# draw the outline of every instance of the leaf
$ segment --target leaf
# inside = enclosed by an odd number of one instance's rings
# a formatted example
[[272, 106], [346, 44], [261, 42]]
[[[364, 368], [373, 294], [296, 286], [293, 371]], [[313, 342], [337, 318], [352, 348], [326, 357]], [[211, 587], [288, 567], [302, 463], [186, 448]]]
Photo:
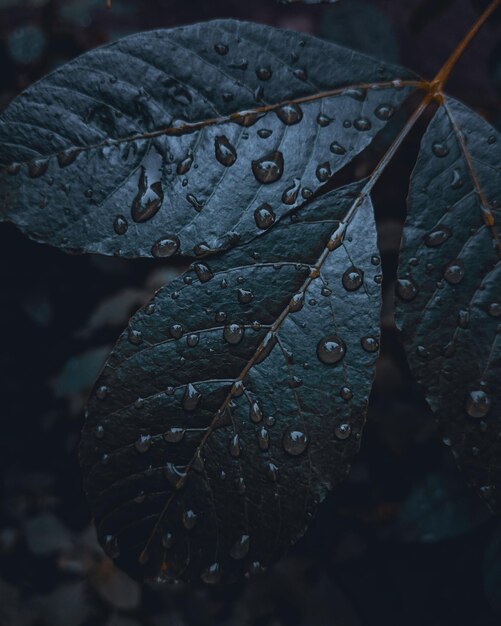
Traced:
[[275, 560], [302, 534], [327, 491], [347, 475], [349, 457], [358, 450], [379, 342], [380, 269], [372, 207], [367, 191], [370, 180], [335, 190], [276, 222], [267, 233], [193, 268], [159, 292], [149, 305], [135, 315], [113, 351], [91, 398], [80, 450], [85, 486], [95, 517], [100, 540], [118, 565], [139, 578], [198, 579], [213, 583], [257, 572]]
[[459, 102], [447, 97], [435, 114], [423, 138], [417, 163], [412, 176], [401, 254], [398, 285], [397, 320], [401, 328], [412, 372], [425, 389], [427, 398], [459, 463], [471, 481], [494, 508], [500, 505], [501, 403], [501, 246], [495, 223], [499, 218], [499, 191], [501, 187], [501, 137], [487, 122]]
[[35, 239], [68, 250], [132, 256], [200, 255], [251, 240], [264, 228], [257, 218], [259, 208], [269, 205], [276, 220], [305, 201], [331, 177], [368, 146], [402, 102], [422, 83], [410, 72], [302, 34], [227, 19], [167, 31], [163, 30], [135, 35], [86, 54], [59, 69], [25, 91], [0, 116], [0, 214]]

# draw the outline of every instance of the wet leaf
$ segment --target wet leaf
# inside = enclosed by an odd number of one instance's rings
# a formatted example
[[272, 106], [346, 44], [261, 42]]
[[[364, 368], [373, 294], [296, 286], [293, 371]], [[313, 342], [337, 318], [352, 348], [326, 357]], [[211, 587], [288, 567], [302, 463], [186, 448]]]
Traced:
[[417, 380], [424, 386], [428, 400], [451, 448], [470, 481], [495, 509], [500, 503], [501, 466], [499, 462], [501, 451], [501, 249], [495, 223], [499, 218], [501, 137], [486, 121], [454, 99], [448, 98], [436, 112], [423, 138], [417, 164], [412, 176], [397, 288], [397, 318], [402, 330], [411, 368]]
[[254, 217], [259, 206], [271, 205], [276, 220], [301, 203], [368, 146], [415, 87], [415, 76], [410, 72], [302, 34], [254, 24], [226, 20], [136, 35], [90, 52], [69, 63], [26, 90], [0, 117], [0, 182], [1, 218], [12, 221], [34, 239], [71, 250], [130, 256], [202, 255], [255, 237], [264, 226]]
[[380, 270], [372, 208], [364, 181], [332, 192], [275, 223], [266, 234], [202, 263], [194, 263], [192, 269], [163, 289], [133, 318], [114, 350], [91, 397], [81, 449], [85, 485], [103, 546], [121, 567], [139, 577], [186, 578], [212, 583], [262, 571], [304, 532], [317, 507], [329, 489], [347, 475], [349, 457], [357, 451], [379, 343]]

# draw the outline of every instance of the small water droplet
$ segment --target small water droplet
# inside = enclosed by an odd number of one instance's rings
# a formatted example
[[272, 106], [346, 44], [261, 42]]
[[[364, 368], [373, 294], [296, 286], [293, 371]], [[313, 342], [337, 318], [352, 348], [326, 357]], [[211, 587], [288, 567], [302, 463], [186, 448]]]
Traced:
[[363, 278], [364, 274], [362, 270], [356, 267], [352, 267], [345, 271], [342, 277], [342, 283], [344, 287], [347, 291], [354, 291], [360, 288], [363, 283]]
[[444, 143], [438, 142], [434, 142], [432, 145], [432, 150], [434, 155], [440, 158], [442, 158], [448, 155], [449, 153], [449, 148]]
[[162, 535], [162, 544], [165, 549], [171, 549], [174, 543], [174, 538], [172, 533], [167, 531]]
[[289, 125], [293, 125], [299, 123], [303, 117], [303, 113], [301, 108], [299, 105], [291, 103], [286, 103], [278, 108], [275, 112], [278, 117], [284, 124]]
[[295, 77], [302, 81], [306, 81], [307, 79], [307, 73], [305, 69], [303, 68], [298, 68], [292, 71]]
[[237, 159], [237, 155], [236, 150], [232, 144], [231, 144], [226, 136], [222, 135], [215, 138], [215, 152], [216, 158], [223, 166], [229, 167], [233, 165]]
[[397, 280], [397, 293], [400, 298], [405, 301], [411, 301], [417, 296], [418, 290], [414, 282], [409, 279], [402, 278]]
[[151, 437], [152, 436], [148, 435], [141, 434], [137, 440], [136, 439], [135, 446], [136, 450], [140, 453], [144, 453], [148, 451], [150, 449], [151, 445]]
[[188, 154], [183, 160], [179, 162], [176, 168], [176, 173], [180, 176], [182, 176], [188, 173], [192, 166], [193, 162], [193, 156], [192, 154]]
[[263, 230], [269, 228], [275, 221], [275, 215], [271, 206], [265, 203], [260, 206], [255, 210], [254, 215], [255, 220], [257, 227]]
[[331, 118], [324, 114], [320, 113], [317, 117], [317, 122], [320, 127], [327, 127], [332, 122]]
[[216, 53], [222, 56], [227, 55], [229, 50], [228, 46], [222, 43], [218, 43], [214, 45], [214, 49]]
[[328, 161], [318, 165], [316, 169], [316, 175], [317, 179], [321, 182], [323, 182], [327, 181], [330, 177], [332, 173], [331, 170], [330, 164]]
[[462, 187], [463, 185], [463, 181], [460, 173], [458, 169], [454, 169], [451, 184], [451, 188], [454, 189], [458, 189]]
[[395, 109], [391, 104], [387, 104], [383, 103], [378, 106], [375, 111], [375, 116], [379, 119], [383, 121], [387, 121], [393, 116]]
[[257, 423], [261, 422], [263, 418], [263, 414], [261, 409], [257, 401], [255, 401], [251, 403], [250, 407], [249, 416], [251, 420], [255, 423]]
[[445, 269], [444, 273], [444, 277], [446, 281], [450, 284], [455, 285], [461, 282], [465, 274], [464, 263], [461, 259], [457, 259], [448, 263]]
[[280, 179], [283, 173], [284, 163], [283, 154], [279, 151], [276, 151], [268, 153], [259, 159], [252, 161], [252, 170], [257, 181], [263, 184], [270, 184]]
[[105, 400], [109, 393], [109, 389], [106, 385], [102, 385], [97, 388], [96, 393], [96, 397], [101, 401]]
[[368, 352], [376, 352], [379, 348], [379, 342], [377, 338], [370, 336], [366, 336], [361, 339], [361, 344], [363, 349]]
[[270, 67], [261, 67], [256, 69], [256, 74], [259, 80], [266, 81], [270, 79], [272, 75], [272, 71]]
[[248, 290], [242, 289], [238, 289], [238, 300], [240, 304], [248, 304], [253, 300], [254, 296], [252, 292]]
[[185, 393], [183, 397], [182, 404], [183, 408], [187, 411], [194, 411], [197, 407], [202, 395], [190, 382], [186, 388]]
[[118, 215], [115, 219], [113, 225], [114, 230], [117, 235], [124, 235], [127, 231], [128, 227], [128, 223], [126, 218], [122, 215]]
[[131, 328], [129, 328], [128, 333], [128, 339], [130, 343], [134, 345], [138, 345], [142, 343], [143, 339], [141, 331], [136, 330]]
[[184, 527], [188, 530], [189, 530], [193, 529], [197, 522], [197, 518], [198, 518], [197, 514], [192, 510], [191, 509], [183, 512], [182, 521]]
[[344, 357], [346, 353], [346, 345], [337, 335], [329, 335], [320, 340], [317, 345], [317, 355], [320, 361], [326, 364], [335, 364], [341, 361]]
[[229, 448], [228, 448], [231, 456], [235, 458], [239, 457], [241, 453], [241, 448], [239, 436], [238, 434], [234, 434], [231, 438], [229, 444]]
[[173, 324], [169, 329], [169, 331], [171, 335], [174, 339], [179, 339], [183, 334], [184, 330], [181, 324]]
[[346, 154], [346, 149], [340, 144], [336, 141], [333, 141], [330, 145], [330, 151], [334, 154], [341, 156]]
[[250, 536], [244, 533], [232, 546], [230, 550], [230, 555], [233, 559], [238, 560], [245, 558], [249, 552], [250, 542]]
[[300, 311], [303, 308], [304, 304], [304, 294], [301, 292], [295, 294], [290, 301], [289, 306], [289, 311], [293, 313]]
[[425, 240], [425, 244], [429, 247], [435, 247], [439, 246], [445, 242], [452, 234], [450, 229], [444, 226], [440, 226], [432, 231], [426, 235]]
[[267, 139], [268, 138], [272, 135], [273, 131], [271, 129], [267, 129], [263, 128], [257, 131], [258, 136], [263, 139]]
[[496, 318], [501, 316], [501, 302], [493, 302], [488, 305], [487, 311], [489, 315]]
[[244, 335], [244, 329], [243, 325], [232, 323], [224, 327], [223, 334], [224, 339], [231, 345], [237, 345], [242, 339]]
[[270, 445], [270, 442], [268, 430], [265, 427], [261, 427], [257, 432], [257, 436], [259, 448], [264, 451], [268, 450]]
[[187, 345], [190, 347], [195, 347], [199, 342], [199, 335], [194, 333], [187, 335], [186, 340]]
[[359, 131], [366, 131], [370, 130], [372, 126], [370, 121], [368, 118], [364, 117], [360, 117], [355, 120], [353, 124], [354, 128]]
[[284, 433], [282, 440], [282, 445], [287, 453], [293, 456], [301, 455], [307, 448], [309, 441], [308, 435], [300, 428], [293, 427], [289, 427]]
[[483, 390], [473, 390], [468, 395], [466, 405], [466, 411], [468, 415], [474, 418], [482, 418], [489, 412], [491, 405], [491, 401], [488, 395]]
[[350, 401], [351, 400], [353, 396], [353, 392], [352, 391], [349, 387], [345, 386], [343, 386], [340, 391], [340, 395], [342, 399], [346, 401]]
[[102, 425], [99, 425], [95, 427], [94, 432], [95, 437], [100, 440], [104, 438], [105, 434], [105, 431]]
[[120, 555], [120, 551], [117, 537], [109, 534], [104, 537], [104, 543], [103, 547], [106, 554], [112, 559], [117, 559]]
[[201, 283], [207, 282], [213, 278], [213, 273], [211, 269], [206, 264], [200, 263], [195, 263], [193, 267], [197, 275], [197, 276]]
[[152, 255], [157, 258], [167, 258], [173, 256], [177, 251], [180, 245], [179, 239], [174, 235], [170, 235], [160, 239], [153, 244], [151, 251]]
[[272, 462], [269, 462], [266, 466], [265, 468], [266, 474], [269, 480], [273, 482], [277, 482], [278, 478], [279, 470], [278, 466]]
[[172, 443], [177, 443], [183, 439], [185, 433], [185, 429], [177, 427], [170, 427], [164, 434], [164, 438], [167, 442]]
[[336, 424], [334, 431], [335, 436], [339, 439], [343, 440], [348, 438], [351, 434], [351, 426], [347, 423], [341, 423], [337, 425]]
[[281, 198], [283, 203], [288, 205], [292, 205], [296, 202], [301, 186], [301, 179], [296, 178], [292, 184], [284, 190]]
[[458, 311], [458, 326], [463, 329], [467, 329], [469, 326], [470, 315], [468, 310], [463, 309]]
[[222, 575], [222, 571], [221, 567], [219, 563], [215, 562], [205, 569], [201, 574], [201, 578], [204, 583], [211, 585], [217, 584], [221, 581]]

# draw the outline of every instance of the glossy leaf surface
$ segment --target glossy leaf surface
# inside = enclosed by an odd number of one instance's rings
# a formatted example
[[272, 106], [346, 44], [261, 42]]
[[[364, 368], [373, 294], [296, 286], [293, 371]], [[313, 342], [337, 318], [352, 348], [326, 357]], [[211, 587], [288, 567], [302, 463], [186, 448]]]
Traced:
[[95, 515], [100, 540], [120, 566], [137, 576], [192, 579], [213, 583], [258, 572], [276, 559], [304, 532], [325, 492], [347, 475], [349, 457], [358, 450], [379, 342], [380, 269], [372, 207], [361, 182], [326, 195], [273, 224], [267, 233], [206, 262], [197, 264], [180, 279], [163, 288], [147, 306], [135, 315], [115, 348], [92, 394], [81, 450], [85, 487]]
[[33, 238], [69, 250], [133, 256], [199, 255], [248, 240], [260, 231], [255, 212], [264, 204], [270, 205], [276, 219], [305, 200], [368, 145], [416, 85], [414, 74], [306, 35], [253, 24], [226, 20], [136, 35], [88, 53], [61, 68], [23, 92], [0, 117], [0, 217], [10, 220]]
[[486, 121], [457, 101], [448, 97], [434, 116], [422, 141], [420, 153], [412, 178], [401, 256], [397, 294], [397, 318], [402, 330], [411, 368], [416, 378], [423, 386], [448, 443], [470, 480], [494, 508], [500, 506], [501, 470], [501, 299], [501, 247], [498, 232], [501, 180], [501, 137]]

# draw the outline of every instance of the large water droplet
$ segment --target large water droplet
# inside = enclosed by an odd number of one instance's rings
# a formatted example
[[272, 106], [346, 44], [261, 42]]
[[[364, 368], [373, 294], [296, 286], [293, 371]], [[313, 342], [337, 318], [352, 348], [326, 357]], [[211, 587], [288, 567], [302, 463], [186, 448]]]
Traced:
[[275, 110], [276, 114], [283, 123], [287, 125], [293, 125], [298, 123], [302, 120], [303, 116], [302, 110], [299, 105], [291, 103], [287, 103]]
[[237, 158], [236, 150], [232, 144], [229, 141], [226, 136], [217, 136], [215, 139], [215, 154], [218, 161], [224, 166], [228, 167], [234, 164]]
[[177, 251], [180, 245], [179, 239], [174, 235], [170, 235], [157, 240], [153, 245], [151, 251], [152, 255], [157, 258], [165, 258], [173, 256]]
[[199, 403], [202, 394], [190, 383], [186, 387], [185, 393], [183, 397], [182, 403], [183, 407], [186, 411], [194, 411]]
[[342, 360], [346, 353], [346, 345], [337, 335], [329, 335], [320, 340], [317, 345], [317, 355], [320, 361], [326, 364], [335, 364]]
[[491, 405], [491, 401], [488, 395], [483, 390], [473, 390], [468, 395], [466, 403], [466, 411], [468, 415], [474, 418], [482, 418], [489, 412]]
[[308, 435], [301, 428], [289, 427], [284, 433], [282, 440], [282, 445], [287, 453], [293, 456], [297, 456], [303, 453], [307, 448], [309, 441]]
[[284, 163], [283, 154], [279, 151], [276, 151], [269, 153], [259, 159], [252, 161], [252, 170], [255, 177], [260, 183], [266, 184], [270, 184], [280, 179], [283, 173]]
[[269, 228], [275, 221], [275, 215], [271, 206], [267, 203], [263, 204], [255, 210], [254, 215], [255, 220], [257, 227], [263, 230]]
[[360, 288], [363, 283], [363, 272], [360, 268], [352, 267], [344, 272], [342, 279], [342, 283], [344, 287], [347, 291], [354, 291]]

